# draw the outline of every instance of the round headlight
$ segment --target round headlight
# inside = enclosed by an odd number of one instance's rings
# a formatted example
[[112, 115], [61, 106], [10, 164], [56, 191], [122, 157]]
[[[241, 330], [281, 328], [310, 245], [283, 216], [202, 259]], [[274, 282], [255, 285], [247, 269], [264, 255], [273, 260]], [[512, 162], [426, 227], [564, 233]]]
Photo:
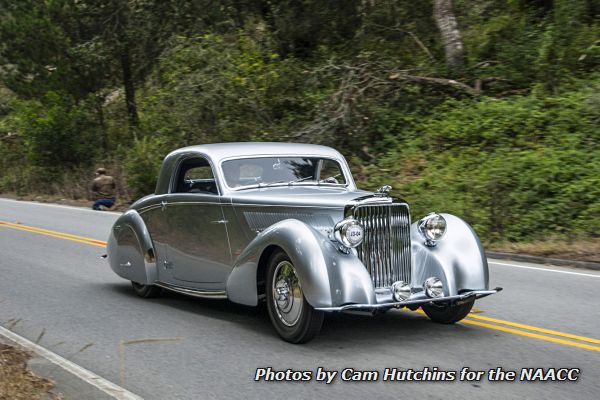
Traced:
[[355, 247], [362, 243], [364, 236], [364, 230], [362, 226], [357, 221], [352, 218], [348, 218], [338, 223], [335, 227], [335, 238], [346, 247]]
[[419, 221], [417, 225], [419, 231], [429, 244], [433, 244], [433, 242], [442, 238], [446, 231], [446, 220], [440, 215], [435, 213], [431, 213]]

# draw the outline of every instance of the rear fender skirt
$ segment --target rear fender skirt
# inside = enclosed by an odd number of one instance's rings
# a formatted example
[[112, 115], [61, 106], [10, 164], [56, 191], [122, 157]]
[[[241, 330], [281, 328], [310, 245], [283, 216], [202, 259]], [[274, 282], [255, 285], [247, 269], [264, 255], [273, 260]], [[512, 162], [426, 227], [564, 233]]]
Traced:
[[471, 290], [488, 290], [489, 284], [489, 277], [487, 259], [478, 237], [470, 226], [458, 217], [448, 214], [440, 214], [445, 218], [447, 226], [445, 235], [432, 247], [425, 245], [425, 241], [417, 229], [418, 221], [411, 225], [412, 263], [413, 269], [411, 286], [421, 288], [425, 280], [430, 277], [437, 277], [444, 283], [444, 296], [455, 296], [464, 291]]
[[153, 284], [158, 278], [154, 247], [149, 233], [143, 220], [136, 210], [129, 210], [120, 217], [116, 221], [111, 230], [107, 246], [107, 252], [109, 263], [113, 271], [123, 278], [136, 282], [144, 284]]
[[369, 274], [362, 263], [354, 253], [346, 254], [340, 251], [328, 237], [301, 221], [294, 219], [286, 219], [271, 226], [260, 233], [246, 248], [237, 260], [227, 282], [227, 296], [231, 301], [248, 305], [258, 304], [257, 285], [257, 269], [261, 254], [270, 246], [274, 245], [282, 249], [290, 258], [296, 270], [304, 296], [313, 307], [334, 307], [350, 303], [375, 304], [375, 294]]

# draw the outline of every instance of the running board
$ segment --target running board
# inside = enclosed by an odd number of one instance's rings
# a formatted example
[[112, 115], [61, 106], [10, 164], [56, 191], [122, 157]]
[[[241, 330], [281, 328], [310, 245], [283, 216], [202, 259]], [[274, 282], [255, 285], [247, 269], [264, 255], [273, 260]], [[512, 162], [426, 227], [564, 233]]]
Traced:
[[184, 287], [169, 284], [160, 282], [157, 282], [153, 285], [175, 292], [190, 296], [202, 298], [219, 299], [227, 299], [227, 295], [225, 291], [209, 290], [202, 290]]

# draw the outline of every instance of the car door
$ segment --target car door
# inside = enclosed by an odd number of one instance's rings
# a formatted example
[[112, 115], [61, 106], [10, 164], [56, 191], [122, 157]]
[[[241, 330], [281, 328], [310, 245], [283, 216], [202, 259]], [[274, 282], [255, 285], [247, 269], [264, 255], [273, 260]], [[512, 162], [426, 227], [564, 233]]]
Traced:
[[195, 156], [183, 160], [178, 167], [172, 183], [171, 193], [166, 200], [165, 211], [170, 229], [167, 240], [167, 263], [164, 272], [165, 277], [170, 283], [204, 289], [223, 289], [230, 269], [231, 257], [226, 228], [228, 222], [223, 215], [221, 200], [210, 163], [203, 157]]

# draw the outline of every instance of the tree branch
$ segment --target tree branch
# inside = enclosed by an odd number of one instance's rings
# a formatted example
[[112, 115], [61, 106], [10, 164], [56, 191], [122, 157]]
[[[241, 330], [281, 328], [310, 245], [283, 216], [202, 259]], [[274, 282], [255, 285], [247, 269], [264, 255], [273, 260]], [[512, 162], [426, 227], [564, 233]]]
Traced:
[[477, 96], [481, 94], [480, 91], [466, 84], [452, 79], [429, 77], [412, 75], [406, 74], [401, 74], [397, 73], [389, 76], [389, 79], [394, 80], [400, 79], [418, 83], [423, 83], [434, 84], [444, 86], [449, 86], [456, 89], [463, 91], [472, 96]]

